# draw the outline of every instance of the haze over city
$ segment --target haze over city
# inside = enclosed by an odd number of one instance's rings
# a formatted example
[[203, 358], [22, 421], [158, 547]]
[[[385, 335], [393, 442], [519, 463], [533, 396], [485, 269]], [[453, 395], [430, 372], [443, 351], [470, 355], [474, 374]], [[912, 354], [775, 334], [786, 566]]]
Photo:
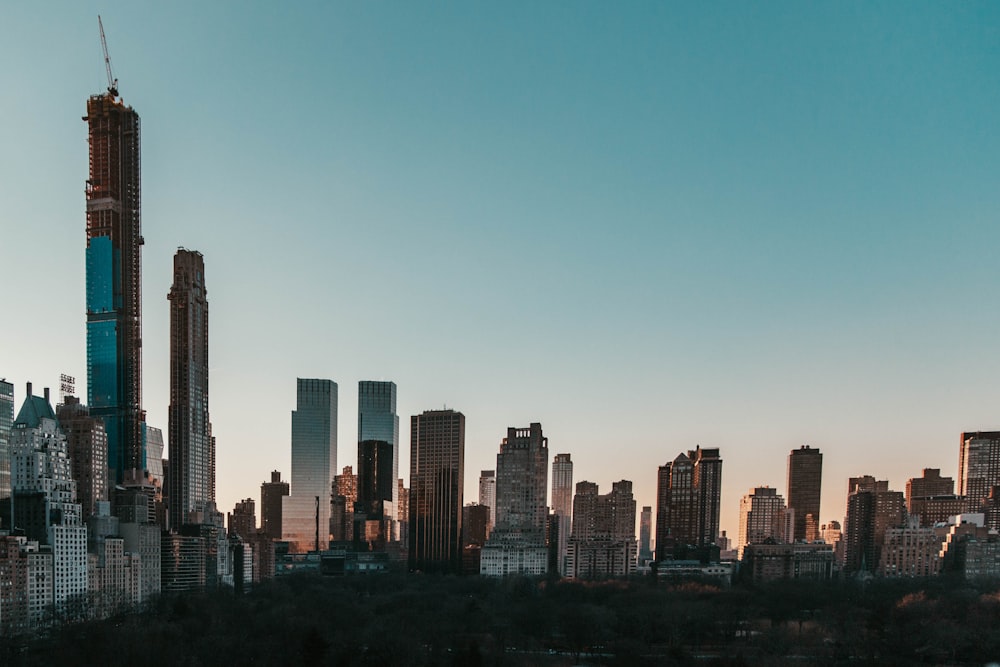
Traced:
[[[142, 117], [143, 401], [148, 423], [166, 429], [168, 401], [168, 292], [174, 251], [181, 246], [202, 252], [211, 309], [211, 414], [217, 445], [217, 500], [222, 511], [257, 491], [272, 469], [288, 471], [296, 377], [327, 377], [339, 383], [339, 466], [355, 459], [357, 380], [392, 380], [401, 418], [446, 405], [466, 414], [465, 500], [475, 499], [478, 470], [493, 468], [506, 427], [542, 423], [552, 452], [572, 452], [577, 481], [632, 480], [638, 505], [655, 505], [656, 467], [697, 445], [719, 448], [723, 459], [721, 528], [735, 532], [739, 497], [758, 484], [784, 489], [787, 451], [807, 443], [824, 453], [822, 521], [843, 520], [848, 477], [871, 473], [898, 488], [928, 466], [955, 477], [960, 432], [1000, 427], [993, 377], [1000, 362], [994, 337], [1000, 288], [994, 267], [976, 252], [1000, 242], [997, 128], [1000, 10], [987, 2], [957, 5], [776, 3], [767, 5], [569, 4], [434, 7], [404, 4], [279, 7], [54, 3], [46, 12], [28, 5], [0, 9], [0, 54], [8, 65], [0, 176], [7, 326], [0, 328], [0, 375], [14, 383], [18, 405], [26, 382], [57, 388], [59, 373], [74, 375], [85, 396], [84, 185], [87, 175], [85, 100], [107, 86], [94, 17], [102, 14], [122, 97]], [[408, 435], [403, 427], [399, 470], [409, 470]]]

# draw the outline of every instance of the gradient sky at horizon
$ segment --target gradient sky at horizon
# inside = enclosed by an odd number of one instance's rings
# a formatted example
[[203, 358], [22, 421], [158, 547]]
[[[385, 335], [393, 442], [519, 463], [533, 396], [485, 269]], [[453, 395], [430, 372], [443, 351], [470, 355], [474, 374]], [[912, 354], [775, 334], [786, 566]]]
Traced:
[[0, 130], [0, 261], [5, 277], [0, 376], [14, 382], [18, 406], [27, 381], [57, 388], [59, 372], [71, 373], [85, 397], [84, 184], [87, 174], [85, 100], [106, 87], [96, 16], [101, 13], [120, 90], [143, 120], [144, 403], [150, 424], [166, 429], [168, 394], [168, 306], [172, 254], [179, 245], [204, 253], [210, 313], [212, 423], [218, 439], [218, 502], [225, 512], [240, 498], [255, 498], [273, 468], [288, 475], [296, 377], [331, 377], [340, 386], [339, 465], [354, 465], [358, 379], [388, 379], [398, 383], [403, 475], [408, 477], [409, 415], [448, 405], [467, 416], [466, 501], [474, 500], [478, 470], [491, 468], [506, 428], [541, 421], [552, 451], [573, 453], [576, 481], [633, 480], [638, 505], [655, 505], [656, 467], [695, 446], [720, 447], [724, 461], [722, 527], [736, 536], [739, 497], [758, 484], [785, 488], [787, 452], [805, 443], [824, 451], [823, 522], [844, 518], [847, 477], [871, 473], [900, 490], [926, 466], [955, 477], [960, 431], [998, 428], [998, 271], [983, 251], [1000, 243], [1000, 134], [1000, 6], [995, 3], [625, 3], [299, 3], [293, 8], [260, 3], [60, 3], [42, 10], [27, 2], [0, 7], [0, 41], [6, 102]]

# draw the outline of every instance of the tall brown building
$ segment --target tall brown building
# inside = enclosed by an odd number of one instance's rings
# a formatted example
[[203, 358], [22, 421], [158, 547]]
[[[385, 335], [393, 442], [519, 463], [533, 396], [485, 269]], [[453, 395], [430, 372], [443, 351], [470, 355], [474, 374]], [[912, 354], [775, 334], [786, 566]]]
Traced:
[[932, 527], [937, 523], [947, 521], [948, 517], [960, 514], [965, 511], [965, 498], [954, 494], [954, 480], [949, 477], [941, 477], [939, 469], [923, 469], [921, 477], [908, 480], [906, 486], [906, 495], [907, 511], [910, 516], [919, 518], [919, 525], [923, 527]]
[[103, 420], [91, 416], [88, 409], [72, 396], [66, 396], [64, 403], [57, 406], [57, 419], [66, 437], [72, 475], [77, 484], [77, 498], [81, 505], [81, 516], [85, 519], [95, 514], [97, 501], [109, 500], [109, 470], [107, 462], [107, 440]]
[[262, 511], [261, 522], [261, 533], [273, 540], [280, 540], [282, 536], [282, 497], [289, 495], [289, 483], [281, 481], [281, 472], [272, 470], [270, 482], [261, 483], [261, 507]]
[[788, 460], [787, 484], [788, 494], [788, 509], [793, 512], [792, 535], [787, 536], [787, 542], [802, 540], [811, 542], [819, 539], [821, 487], [822, 475], [822, 455], [820, 450], [804, 445], [798, 449], [791, 451]]
[[656, 560], [663, 560], [670, 557], [676, 547], [702, 547], [714, 544], [718, 535], [720, 510], [722, 462], [717, 448], [703, 449], [699, 446], [695, 450], [677, 456], [673, 462], [660, 467], [658, 472], [656, 522]]
[[451, 410], [428, 411], [411, 417], [409, 533], [408, 566], [411, 571], [430, 571], [460, 573], [462, 565], [462, 510], [463, 506], [465, 417], [462, 413]]
[[877, 481], [874, 477], [868, 475], [850, 479], [846, 521], [844, 533], [845, 549], [845, 570], [849, 572], [867, 571], [872, 573], [878, 567], [887, 530], [906, 527], [906, 511], [904, 493], [888, 489], [888, 480]]
[[170, 529], [177, 530], [188, 521], [190, 513], [204, 511], [208, 504], [215, 502], [215, 441], [212, 436], [209, 411], [208, 308], [204, 261], [201, 253], [181, 248], [174, 255], [174, 279], [168, 298], [170, 305], [170, 395], [168, 437], [170, 467], [168, 512]]

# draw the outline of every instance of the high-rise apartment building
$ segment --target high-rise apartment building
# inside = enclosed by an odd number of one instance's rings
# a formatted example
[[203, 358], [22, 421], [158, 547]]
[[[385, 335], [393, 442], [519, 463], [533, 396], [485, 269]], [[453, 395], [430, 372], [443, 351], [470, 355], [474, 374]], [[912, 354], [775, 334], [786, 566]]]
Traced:
[[822, 454], [820, 450], [804, 445], [797, 449], [791, 451], [788, 460], [787, 480], [788, 498], [788, 509], [792, 514], [792, 533], [786, 537], [788, 542], [803, 540], [811, 542], [819, 539], [821, 489], [822, 473]]
[[170, 395], [168, 437], [170, 466], [169, 523], [171, 529], [177, 530], [188, 521], [191, 512], [204, 511], [207, 502], [214, 502], [214, 444], [209, 416], [209, 318], [204, 261], [201, 253], [181, 248], [175, 253], [173, 283], [168, 298], [170, 305]]
[[954, 493], [954, 480], [950, 477], [942, 477], [939, 469], [923, 469], [921, 477], [909, 479], [906, 484], [906, 504], [909, 517], [918, 518], [920, 527], [930, 528], [938, 523], [947, 521], [949, 517], [961, 514], [966, 511], [966, 499]]
[[409, 527], [408, 566], [411, 571], [461, 572], [462, 563], [462, 510], [463, 506], [465, 417], [462, 413], [449, 409], [424, 412], [411, 417]]
[[866, 475], [849, 479], [849, 490], [846, 520], [843, 536], [845, 571], [850, 572], [866, 571], [873, 572], [879, 565], [887, 531], [892, 528], [903, 528], [907, 525], [904, 493], [890, 490], [886, 480], [877, 480], [872, 476]]
[[572, 534], [569, 540], [567, 559], [567, 576], [585, 578], [609, 576], [625, 576], [635, 573], [637, 549], [635, 534], [636, 504], [633, 497], [631, 481], [623, 480], [613, 484], [612, 492], [603, 495], [599, 494], [597, 485], [586, 481], [579, 482], [576, 487], [572, 525]]
[[228, 515], [228, 532], [230, 536], [238, 536], [244, 540], [251, 540], [257, 533], [255, 503], [251, 497], [236, 503], [233, 512]]
[[776, 489], [764, 486], [755, 488], [741, 498], [739, 532], [739, 558], [743, 559], [745, 547], [751, 544], [758, 544], [770, 539], [776, 542], [785, 542], [785, 499], [777, 493]]
[[271, 482], [262, 482], [261, 487], [261, 533], [273, 540], [280, 540], [282, 536], [282, 498], [289, 495], [289, 483], [281, 481], [281, 471], [271, 471]]
[[638, 554], [639, 563], [646, 563], [652, 559], [653, 555], [651, 547], [652, 521], [652, 506], [643, 506], [640, 515], [639, 549]]
[[482, 470], [479, 479], [479, 504], [489, 507], [490, 511], [488, 532], [495, 523], [496, 485], [495, 470]]
[[570, 534], [572, 529], [573, 489], [573, 464], [570, 453], [559, 453], [554, 456], [552, 464], [552, 480], [551, 497], [552, 511], [559, 523], [557, 534], [556, 554], [556, 563], [560, 574], [566, 574], [566, 567], [565, 562]]
[[481, 554], [480, 571], [483, 575], [500, 576], [516, 573], [535, 575], [548, 572], [548, 550], [546, 544], [546, 526], [548, 519], [547, 491], [548, 473], [548, 442], [539, 423], [533, 423], [527, 428], [508, 427], [507, 437], [503, 439], [497, 456], [496, 523]]
[[337, 463], [337, 383], [327, 379], [299, 379], [297, 381], [297, 407], [292, 413], [292, 466], [290, 495], [283, 498], [282, 515], [283, 539], [289, 542], [290, 552], [302, 552], [327, 549], [329, 540], [330, 493]]
[[122, 482], [126, 470], [143, 471], [146, 464], [142, 425], [145, 418], [141, 405], [141, 253], [140, 122], [138, 114], [119, 99], [116, 90], [110, 89], [107, 93], [91, 96], [87, 103], [89, 158], [89, 177], [86, 182], [86, 278], [88, 402], [92, 416], [104, 419], [108, 442], [108, 460], [116, 482]]
[[[4, 379], [0, 379], [0, 512], [11, 496], [10, 440], [10, 434], [14, 418], [14, 401], [13, 384], [8, 382]], [[0, 525], [0, 528], [9, 528], [9, 526]]]
[[704, 547], [715, 543], [719, 530], [721, 491], [722, 459], [717, 448], [703, 449], [698, 446], [695, 450], [677, 456], [674, 461], [660, 467], [658, 471], [655, 537], [656, 541], [656, 559], [660, 561], [672, 557], [675, 548]]
[[979, 512], [989, 497], [992, 486], [1000, 485], [1000, 431], [978, 431], [976, 432], [965, 432], [961, 434], [959, 465], [959, 495], [966, 498], [968, 512]]
[[12, 426], [11, 443], [12, 495], [14, 499], [13, 524], [25, 530], [27, 537], [51, 547], [55, 575], [53, 579], [53, 601], [58, 611], [69, 601], [81, 599], [87, 593], [87, 529], [81, 520], [81, 507], [76, 501], [76, 484], [73, 479], [65, 436], [59, 427], [49, 400], [49, 389], [44, 389], [44, 397], [32, 396], [32, 385], [28, 382], [25, 400]]
[[103, 420], [91, 416], [86, 406], [81, 405], [78, 399], [72, 396], [66, 396], [63, 404], [58, 405], [56, 411], [57, 420], [66, 438], [73, 479], [76, 481], [77, 497], [82, 509], [82, 517], [86, 519], [96, 513], [98, 502], [109, 500], [109, 469], [107, 463], [107, 441]]

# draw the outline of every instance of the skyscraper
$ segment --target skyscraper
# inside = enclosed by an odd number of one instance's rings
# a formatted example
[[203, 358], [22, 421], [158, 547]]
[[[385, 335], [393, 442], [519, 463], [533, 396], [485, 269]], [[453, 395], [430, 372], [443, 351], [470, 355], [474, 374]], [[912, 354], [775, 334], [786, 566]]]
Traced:
[[[14, 417], [14, 407], [13, 384], [8, 382], [4, 379], [0, 379], [0, 510], [11, 496], [10, 438]], [[9, 528], [9, 526], [0, 526], [0, 528]]]
[[822, 455], [819, 450], [805, 445], [796, 450], [792, 450], [789, 456], [787, 473], [788, 507], [793, 513], [793, 534], [788, 536], [788, 541], [804, 540], [811, 542], [819, 539], [821, 487], [822, 475]]
[[175, 253], [173, 284], [168, 296], [170, 304], [170, 395], [168, 437], [170, 467], [169, 512], [169, 527], [176, 531], [187, 521], [192, 511], [204, 511], [207, 502], [214, 502], [214, 446], [209, 415], [209, 317], [203, 258], [201, 253], [181, 248]]
[[577, 483], [574, 499], [572, 534], [569, 541], [566, 574], [571, 577], [625, 576], [635, 573], [637, 549], [635, 534], [635, 522], [636, 506], [632, 493], [632, 481], [622, 480], [613, 484], [612, 492], [601, 496], [596, 484], [584, 481]]
[[262, 482], [261, 487], [261, 532], [270, 539], [277, 540], [282, 539], [282, 498], [289, 495], [289, 483], [281, 481], [281, 472], [272, 470], [270, 482]]
[[290, 495], [283, 498], [282, 515], [283, 539], [289, 541], [291, 552], [302, 552], [327, 549], [329, 540], [329, 501], [337, 463], [337, 383], [326, 379], [299, 379], [297, 381], [297, 408], [292, 413], [291, 459], [292, 465]]
[[565, 560], [572, 524], [573, 492], [573, 465], [570, 453], [559, 453], [553, 458], [552, 467], [552, 483], [551, 496], [552, 510], [559, 522], [557, 552], [557, 566], [560, 574], [566, 574]]
[[89, 154], [89, 177], [86, 183], [86, 284], [88, 401], [92, 416], [104, 419], [108, 442], [108, 460], [116, 482], [122, 482], [126, 470], [144, 471], [145, 463], [142, 424], [145, 418], [141, 405], [141, 255], [140, 121], [137, 113], [118, 98], [116, 89], [110, 88], [107, 93], [91, 96], [87, 103]]
[[490, 512], [488, 530], [489, 531], [495, 523], [496, 487], [496, 478], [494, 470], [482, 470], [479, 479], [479, 504], [490, 508]]
[[741, 498], [738, 544], [739, 559], [743, 559], [744, 550], [747, 545], [762, 543], [769, 539], [779, 542], [785, 542], [785, 499], [777, 493], [776, 489], [764, 486], [754, 488]]
[[645, 563], [652, 560], [651, 538], [652, 528], [652, 506], [643, 506], [640, 515], [640, 523], [639, 544], [638, 559], [640, 563]]
[[87, 519], [96, 513], [98, 502], [109, 500], [109, 469], [107, 465], [107, 441], [103, 421], [90, 416], [87, 407], [80, 404], [79, 400], [72, 396], [66, 396], [63, 404], [57, 406], [56, 414], [60, 427], [65, 434], [72, 475], [76, 483], [77, 497], [81, 506], [83, 519]]
[[358, 496], [357, 500], [368, 521], [377, 521], [380, 527], [388, 527], [389, 534], [380, 536], [379, 542], [392, 541], [398, 537], [395, 525], [398, 495], [399, 422], [396, 412], [396, 386], [393, 382], [371, 381], [360, 381], [358, 385]]
[[843, 538], [845, 545], [845, 572], [865, 571], [872, 572], [878, 567], [886, 533], [891, 528], [903, 528], [906, 524], [905, 494], [888, 489], [888, 480], [877, 480], [872, 476], [867, 475], [849, 479], [849, 490], [846, 519]]
[[1000, 484], [1000, 432], [966, 432], [961, 434], [959, 465], [959, 495], [966, 498], [968, 512], [979, 512], [990, 495], [991, 488]]
[[508, 427], [507, 437], [503, 439], [497, 456], [496, 523], [481, 554], [481, 574], [500, 576], [514, 573], [531, 574], [544, 574], [548, 567], [548, 555], [546, 545], [548, 458], [548, 442], [539, 423], [533, 423], [527, 428]]
[[719, 531], [722, 461], [717, 448], [703, 449], [699, 446], [694, 450], [679, 454], [674, 461], [659, 467], [657, 485], [657, 500], [655, 534], [656, 548], [655, 558], [659, 561], [671, 557], [675, 549], [691, 547], [699, 548], [715, 543]]
[[461, 569], [462, 510], [463, 506], [465, 416], [453, 410], [428, 411], [411, 417], [411, 438], [408, 566], [411, 571], [433, 571], [458, 573]]

